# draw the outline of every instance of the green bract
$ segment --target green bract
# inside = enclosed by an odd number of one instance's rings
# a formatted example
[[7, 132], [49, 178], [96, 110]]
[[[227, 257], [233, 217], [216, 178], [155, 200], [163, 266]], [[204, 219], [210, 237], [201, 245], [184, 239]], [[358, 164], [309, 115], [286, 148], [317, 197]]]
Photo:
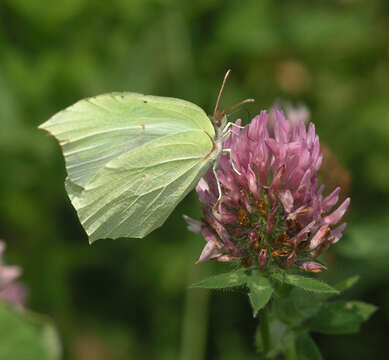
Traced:
[[201, 108], [189, 102], [177, 99], [151, 96], [128, 92], [107, 94], [82, 100], [58, 113], [40, 126], [56, 137], [62, 147], [67, 169], [66, 189], [70, 199], [91, 242], [101, 238], [143, 237], [163, 224], [175, 207], [196, 184], [216, 158], [219, 150], [214, 140], [215, 130], [211, 121]]

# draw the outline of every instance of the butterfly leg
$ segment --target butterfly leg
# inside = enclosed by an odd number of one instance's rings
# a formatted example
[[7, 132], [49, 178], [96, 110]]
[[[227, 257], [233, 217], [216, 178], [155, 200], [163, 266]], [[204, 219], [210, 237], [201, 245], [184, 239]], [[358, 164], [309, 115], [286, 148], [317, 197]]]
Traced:
[[233, 134], [237, 136], [240, 134], [238, 134], [232, 130], [230, 129], [228, 130], [222, 134], [222, 138], [223, 140], [227, 138], [232, 134]]
[[232, 157], [231, 149], [223, 149], [222, 152], [230, 154], [229, 155], [229, 157], [230, 163], [232, 167], [232, 168], [235, 172], [236, 173], [240, 176], [242, 175], [238, 169], [236, 168], [234, 163]]
[[227, 133], [230, 129], [229, 128], [231, 127], [235, 127], [241, 129], [245, 128], [243, 127], [245, 126], [241, 126], [236, 124], [232, 122], [228, 122], [225, 127], [224, 127], [222, 132], [223, 134]]
[[220, 180], [219, 180], [216, 169], [217, 164], [215, 161], [212, 167], [213, 174], [214, 174], [217, 185], [218, 193], [218, 199], [216, 203], [217, 204], [221, 200], [222, 196]]

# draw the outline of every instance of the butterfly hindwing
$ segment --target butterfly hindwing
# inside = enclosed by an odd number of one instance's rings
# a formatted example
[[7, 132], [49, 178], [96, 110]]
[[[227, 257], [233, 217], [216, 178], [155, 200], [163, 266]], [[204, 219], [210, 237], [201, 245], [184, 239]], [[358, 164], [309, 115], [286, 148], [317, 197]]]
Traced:
[[77, 208], [80, 219], [91, 241], [102, 238], [135, 237], [143, 237], [163, 223], [175, 207], [196, 184], [208, 167], [207, 154], [212, 151], [212, 143], [207, 135], [201, 130], [189, 130], [189, 131], [167, 136], [151, 142], [129, 152], [108, 163], [97, 177], [79, 195], [72, 199], [73, 204]]

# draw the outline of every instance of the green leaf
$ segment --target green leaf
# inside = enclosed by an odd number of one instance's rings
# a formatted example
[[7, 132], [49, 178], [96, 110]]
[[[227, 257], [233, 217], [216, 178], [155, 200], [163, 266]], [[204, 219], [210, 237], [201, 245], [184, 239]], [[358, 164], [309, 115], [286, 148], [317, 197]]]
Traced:
[[372, 314], [378, 310], [378, 308], [374, 305], [370, 304], [360, 301], [352, 301], [348, 302], [348, 304], [349, 308], [350, 306], [363, 318], [363, 322], [369, 319]]
[[213, 276], [203, 280], [190, 286], [192, 288], [220, 289], [233, 287], [242, 286], [246, 285], [248, 277], [243, 270], [234, 271]]
[[307, 292], [299, 287], [293, 287], [288, 296], [282, 296], [277, 292], [278, 296], [274, 298], [274, 310], [279, 318], [284, 322], [290, 325], [295, 326], [300, 325], [305, 320], [317, 313], [321, 307], [323, 294], [321, 293]]
[[25, 360], [58, 360], [61, 356], [61, 349], [56, 331], [49, 322], [45, 321], [41, 316], [26, 312], [21, 312], [0, 303], [0, 359]]
[[[290, 331], [290, 327], [286, 324], [281, 321], [275, 316], [269, 316], [270, 327], [271, 349], [268, 354], [268, 358], [272, 359], [281, 353], [287, 348], [292, 345], [294, 340], [294, 336], [293, 331]], [[258, 352], [263, 351], [262, 337], [258, 327], [255, 339]]]
[[327, 334], [345, 334], [358, 332], [360, 328], [361, 323], [366, 320], [377, 310], [376, 306], [358, 301], [336, 301], [325, 305], [309, 322], [311, 330]]
[[319, 350], [313, 340], [308, 333], [303, 333], [298, 336], [296, 340], [296, 344], [295, 348], [296, 352], [297, 360], [321, 360], [323, 359]]
[[301, 288], [295, 287], [291, 293], [291, 298], [294, 303], [297, 310], [303, 319], [306, 319], [312, 316], [319, 311], [320, 307], [321, 307], [322, 303], [323, 294], [316, 292], [307, 292]]
[[284, 274], [283, 278], [276, 274], [275, 278], [280, 281], [284, 282], [293, 286], [301, 288], [307, 291], [317, 292], [322, 293], [332, 293], [336, 294], [340, 292], [339, 291], [327, 284], [319, 280], [309, 277], [293, 274]]
[[258, 311], [266, 305], [270, 299], [273, 292], [273, 288], [270, 281], [266, 278], [254, 272], [248, 279], [248, 286], [250, 290], [249, 295], [250, 303], [252, 307], [254, 317], [257, 315]]
[[292, 298], [288, 297], [278, 296], [274, 296], [273, 309], [277, 317], [281, 320], [286, 324], [294, 326], [299, 324], [303, 321], [302, 317], [297, 308]]
[[335, 286], [336, 287], [334, 288], [340, 292], [347, 290], [353, 286], [359, 281], [360, 277], [357, 275], [352, 277], [351, 277], [340, 283]]

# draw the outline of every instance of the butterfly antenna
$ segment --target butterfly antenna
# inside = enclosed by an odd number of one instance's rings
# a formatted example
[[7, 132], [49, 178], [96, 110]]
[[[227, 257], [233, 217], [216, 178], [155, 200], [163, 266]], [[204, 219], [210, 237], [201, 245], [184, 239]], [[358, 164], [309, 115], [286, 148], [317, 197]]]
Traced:
[[213, 116], [213, 122], [217, 125], [215, 126], [220, 126], [220, 123], [226, 114], [235, 109], [247, 103], [251, 103], [255, 101], [254, 99], [248, 99], [244, 100], [228, 109], [224, 111], [219, 111], [219, 107], [222, 94], [227, 80], [230, 74], [231, 70], [232, 69], [228, 69], [225, 75], [220, 89], [219, 92], [216, 103]]
[[223, 115], [225, 115], [235, 109], [247, 103], [251, 103], [256, 101], [253, 99], [246, 99], [237, 104], [222, 112]]
[[221, 98], [225, 85], [226, 82], [228, 78], [231, 71], [231, 69], [228, 69], [225, 75], [220, 89], [219, 92], [215, 107], [213, 117], [216, 119], [220, 117], [219, 112], [218, 110]]

